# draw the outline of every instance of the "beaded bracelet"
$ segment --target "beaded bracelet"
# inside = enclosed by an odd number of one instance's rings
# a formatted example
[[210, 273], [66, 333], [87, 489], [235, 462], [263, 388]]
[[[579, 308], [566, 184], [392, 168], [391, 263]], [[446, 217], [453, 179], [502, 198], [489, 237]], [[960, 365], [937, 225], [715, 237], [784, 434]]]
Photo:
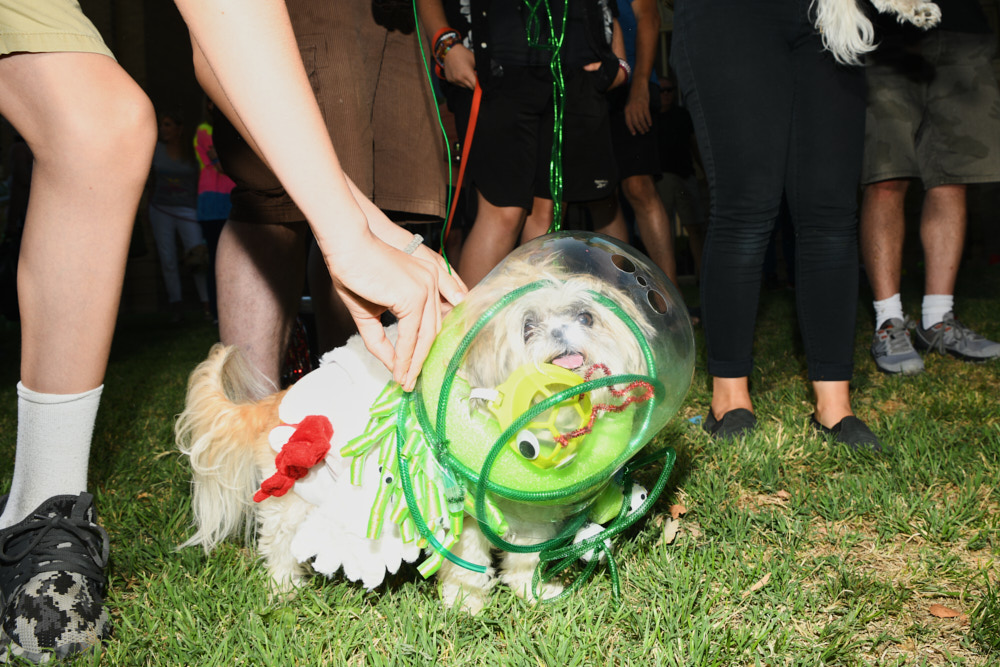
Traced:
[[444, 28], [438, 32], [435, 37], [433, 50], [435, 60], [439, 66], [444, 67], [444, 58], [453, 46], [461, 41], [461, 35], [455, 30], [448, 28]]
[[626, 60], [619, 58], [618, 61], [620, 70], [623, 70], [626, 76], [626, 85], [630, 82], [632, 74], [632, 68]]

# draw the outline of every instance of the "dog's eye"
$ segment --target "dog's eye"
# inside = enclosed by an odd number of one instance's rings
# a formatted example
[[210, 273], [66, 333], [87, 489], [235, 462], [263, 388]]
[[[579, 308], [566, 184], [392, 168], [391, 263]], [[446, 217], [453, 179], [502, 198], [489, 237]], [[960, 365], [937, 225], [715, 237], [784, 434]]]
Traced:
[[538, 456], [540, 452], [539, 444], [536, 436], [531, 431], [523, 430], [517, 434], [517, 448], [521, 455], [527, 460], [535, 460]]
[[522, 331], [523, 339], [526, 341], [533, 335], [537, 327], [537, 323], [534, 318], [529, 317], [524, 320], [523, 327], [523, 333]]
[[593, 325], [593, 318], [592, 314], [586, 311], [582, 311], [577, 315], [576, 320], [579, 325], [589, 328]]

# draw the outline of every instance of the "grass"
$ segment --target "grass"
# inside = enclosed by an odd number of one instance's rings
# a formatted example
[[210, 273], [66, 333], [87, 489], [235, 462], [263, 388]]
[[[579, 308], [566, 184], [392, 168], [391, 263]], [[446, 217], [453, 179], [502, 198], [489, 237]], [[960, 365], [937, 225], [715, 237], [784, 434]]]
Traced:
[[[652, 513], [618, 544], [623, 603], [615, 605], [606, 568], [570, 599], [533, 608], [498, 588], [481, 616], [471, 617], [441, 608], [435, 584], [406, 569], [374, 594], [340, 580], [316, 579], [288, 603], [270, 599], [263, 570], [251, 550], [231, 542], [207, 557], [197, 549], [175, 550], [190, 531], [188, 469], [172, 446], [172, 422], [182, 405], [186, 377], [214, 340], [213, 328], [197, 323], [170, 329], [161, 316], [125, 317], [116, 336], [93, 448], [91, 483], [113, 544], [109, 602], [116, 629], [100, 660], [107, 665], [921, 665], [987, 665], [1000, 663], [1000, 364], [972, 365], [937, 356], [926, 357], [927, 373], [910, 379], [877, 374], [867, 352], [873, 323], [866, 293], [859, 300], [854, 401], [858, 412], [894, 451], [889, 457], [852, 454], [811, 433], [808, 422], [811, 406], [790, 291], [764, 293], [758, 322], [753, 388], [761, 429], [743, 443], [713, 443], [692, 421], [706, 413], [710, 393], [701, 355], [691, 391], [681, 412], [656, 439], [678, 450], [678, 460], [666, 491]], [[994, 339], [1000, 338], [1000, 267], [966, 266], [958, 304], [963, 322]], [[0, 371], [0, 486], [8, 486], [15, 445], [16, 363], [6, 363]], [[17, 359], [17, 328], [9, 324], [0, 334], [2, 358]], [[664, 539], [671, 504], [688, 508], [671, 544]], [[957, 611], [953, 619], [934, 616], [932, 604]], [[910, 276], [904, 294], [919, 295], [919, 276]]]

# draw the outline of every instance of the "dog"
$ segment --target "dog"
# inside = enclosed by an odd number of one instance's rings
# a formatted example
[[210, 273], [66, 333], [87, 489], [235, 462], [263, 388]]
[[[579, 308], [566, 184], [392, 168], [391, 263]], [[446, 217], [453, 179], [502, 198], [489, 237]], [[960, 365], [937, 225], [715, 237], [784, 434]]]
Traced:
[[[190, 376], [185, 407], [176, 424], [177, 446], [189, 457], [193, 475], [192, 508], [197, 532], [182, 546], [200, 545], [208, 552], [235, 533], [248, 542], [256, 533], [256, 545], [278, 593], [289, 594], [311, 573], [332, 575], [338, 571], [371, 589], [381, 584], [386, 573], [418, 558], [423, 550], [389, 521], [375, 540], [365, 533], [376, 488], [385, 472], [374, 455], [363, 460], [355, 478], [351, 458], [340, 453], [369, 427], [369, 409], [392, 379], [389, 371], [368, 352], [357, 335], [344, 346], [324, 355], [320, 367], [285, 391], [271, 395], [237, 349], [217, 344]], [[503, 297], [529, 284], [532, 288], [492, 315], [469, 347], [458, 374], [470, 391], [453, 397], [472, 419], [489, 419], [498, 389], [516, 369], [536, 365], [555, 366], [588, 380], [592, 375], [641, 374], [649, 371], [635, 332], [607, 304], [616, 303], [647, 339], [658, 335], [646, 314], [616, 286], [586, 274], [561, 275], [556, 262], [508, 260], [467, 296], [462, 306], [448, 316], [465, 332]], [[468, 521], [450, 552], [464, 561], [487, 565], [475, 572], [444, 558], [437, 575], [444, 604], [477, 613], [497, 580], [528, 601], [557, 596], [563, 586], [551, 581], [533, 591], [531, 578], [539, 562], [539, 553], [501, 553], [498, 569], [491, 566], [495, 549], [475, 520]], [[333, 429], [317, 438], [330, 446], [322, 461], [281, 494], [262, 497], [267, 481], [279, 477], [275, 450], [289, 447], [310, 416], [325, 416]], [[503, 539], [517, 545], [537, 545], [554, 537], [565, 519], [580, 507], [536, 507], [500, 502], [508, 527]], [[591, 391], [592, 404], [622, 403], [613, 386]], [[558, 464], [572, 465], [572, 455]], [[352, 485], [352, 478], [372, 482]], [[386, 331], [394, 339], [395, 326]]]
[[[823, 44], [841, 64], [860, 65], [860, 56], [875, 49], [873, 25], [857, 0], [813, 0], [814, 21], [821, 34]], [[934, 3], [923, 0], [870, 0], [877, 12], [895, 14], [899, 22], [909, 22], [918, 27], [928, 29], [938, 24], [941, 16], [940, 8]]]

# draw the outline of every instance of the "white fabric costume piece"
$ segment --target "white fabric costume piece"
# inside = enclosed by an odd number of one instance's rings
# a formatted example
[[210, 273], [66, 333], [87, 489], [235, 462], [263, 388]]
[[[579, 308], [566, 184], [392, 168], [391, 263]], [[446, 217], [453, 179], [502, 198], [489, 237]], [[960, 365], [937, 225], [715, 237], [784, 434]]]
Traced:
[[368, 422], [370, 407], [391, 378], [390, 372], [366, 350], [359, 336], [354, 336], [347, 345], [323, 356], [318, 369], [306, 375], [288, 391], [279, 408], [279, 417], [285, 425], [271, 430], [270, 441], [275, 452], [280, 451], [300, 422], [309, 415], [322, 415], [328, 418], [334, 429], [330, 450], [325, 459], [325, 465], [317, 465], [293, 486], [292, 491], [315, 507], [298, 527], [291, 543], [291, 553], [300, 563], [313, 559], [313, 570], [330, 577], [342, 568], [346, 579], [361, 582], [369, 591], [383, 582], [386, 572], [396, 573], [403, 561], [413, 563], [423, 551], [414, 542], [404, 543], [398, 526], [386, 517], [381, 537], [375, 541], [366, 537], [369, 518], [379, 486], [382, 482], [377, 453], [370, 455], [365, 465], [362, 486], [351, 485], [350, 458], [341, 457], [340, 451], [351, 438], [363, 432]]

